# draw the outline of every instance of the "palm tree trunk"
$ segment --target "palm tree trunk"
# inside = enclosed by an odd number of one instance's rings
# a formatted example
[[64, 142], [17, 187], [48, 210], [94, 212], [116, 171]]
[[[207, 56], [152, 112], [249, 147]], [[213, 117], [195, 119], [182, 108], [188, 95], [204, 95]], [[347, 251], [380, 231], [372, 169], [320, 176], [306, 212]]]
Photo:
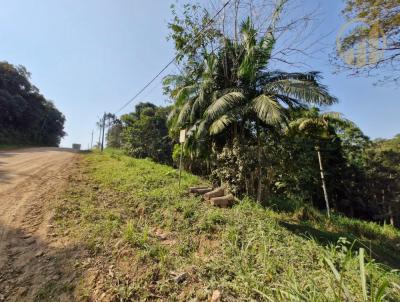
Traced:
[[322, 185], [322, 189], [323, 189], [326, 206], [327, 214], [328, 218], [330, 218], [330, 209], [328, 195], [326, 186], [325, 181], [325, 175], [322, 163], [321, 155], [319, 146], [317, 146], [316, 149], [318, 157], [320, 170], [320, 174]]

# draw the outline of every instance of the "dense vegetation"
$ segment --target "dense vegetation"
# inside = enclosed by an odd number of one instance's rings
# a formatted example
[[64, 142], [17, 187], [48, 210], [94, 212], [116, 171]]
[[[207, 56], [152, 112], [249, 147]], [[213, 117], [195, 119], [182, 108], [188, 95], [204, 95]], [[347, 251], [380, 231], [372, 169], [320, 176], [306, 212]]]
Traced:
[[[182, 187], [178, 187], [176, 169], [145, 159], [137, 159], [123, 155], [121, 151], [107, 150], [102, 154], [95, 152], [84, 156], [56, 210], [57, 232], [68, 235], [77, 246], [86, 248], [89, 252], [74, 260], [75, 270], [84, 272], [75, 289], [76, 301], [209, 301], [213, 291], [220, 290], [224, 301], [400, 301], [400, 275], [397, 269], [400, 264], [398, 249], [400, 242], [400, 231], [391, 226], [382, 226], [333, 214], [330, 220], [311, 208], [305, 206], [291, 214], [266, 209], [247, 197], [230, 209], [219, 209], [187, 193], [187, 187], [203, 183], [201, 178], [183, 172]], [[61, 283], [53, 282], [51, 286], [43, 286], [59, 294], [72, 288]]]
[[121, 137], [127, 152], [129, 155], [140, 158], [144, 158], [149, 157], [156, 161], [164, 163], [172, 163], [171, 150], [171, 140], [168, 136], [168, 129], [166, 123], [168, 108], [158, 107], [150, 103], [141, 103], [135, 106], [135, 112], [121, 116], [122, 128]]
[[180, 129], [187, 129], [187, 137], [184, 146], [184, 167], [193, 173], [207, 177], [216, 185], [224, 185], [238, 197], [249, 196], [264, 205], [292, 211], [305, 205], [313, 206], [319, 209], [343, 213], [349, 216], [400, 226], [400, 136], [387, 140], [370, 141], [353, 122], [346, 119], [339, 113], [326, 111], [328, 106], [338, 101], [321, 82], [323, 77], [317, 72], [285, 72], [269, 68], [276, 43], [277, 24], [287, 1], [279, 1], [266, 32], [262, 33], [256, 29], [250, 17], [244, 17], [233, 38], [216, 24], [208, 27], [205, 34], [193, 41], [193, 37], [210, 21], [207, 12], [201, 14], [197, 6], [185, 6], [183, 16], [176, 16], [170, 24], [171, 33], [170, 39], [174, 40], [181, 74], [167, 76], [164, 81], [165, 94], [172, 100], [172, 106], [164, 108], [148, 104], [139, 104], [133, 113], [121, 117], [121, 121], [112, 130], [119, 135], [120, 145], [131, 155], [142, 158], [147, 157], [159, 162], [170, 163], [171, 158], [171, 140], [175, 145], [172, 154], [175, 164], [180, 152], [177, 142]]
[[29, 145], [52, 146], [58, 146], [61, 139], [65, 134], [63, 130], [64, 128], [65, 117], [54, 105], [51, 101], [47, 100], [30, 81], [30, 73], [22, 66], [14, 66], [6, 62], [0, 62], [0, 145]]

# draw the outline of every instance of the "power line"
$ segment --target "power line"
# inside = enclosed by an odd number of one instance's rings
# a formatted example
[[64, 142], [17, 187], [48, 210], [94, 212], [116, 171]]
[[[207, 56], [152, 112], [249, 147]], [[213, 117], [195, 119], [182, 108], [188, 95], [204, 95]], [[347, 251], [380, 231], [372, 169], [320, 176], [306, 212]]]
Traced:
[[[174, 56], [172, 60], [171, 60], [162, 68], [160, 72], [159, 72], [141, 89], [126, 103], [118, 110], [114, 113], [116, 114], [123, 110], [125, 108], [131, 103], [142, 93], [171, 65], [175, 62], [179, 55], [175, 55], [177, 56]], [[227, 0], [226, 2], [216, 14], [211, 18], [207, 24], [203, 26], [203, 27], [197, 35], [190, 41], [189, 41], [187, 45], [191, 44], [192, 42], [196, 41], [206, 28], [214, 22], [216, 17], [220, 14], [231, 1], [232, 0]]]

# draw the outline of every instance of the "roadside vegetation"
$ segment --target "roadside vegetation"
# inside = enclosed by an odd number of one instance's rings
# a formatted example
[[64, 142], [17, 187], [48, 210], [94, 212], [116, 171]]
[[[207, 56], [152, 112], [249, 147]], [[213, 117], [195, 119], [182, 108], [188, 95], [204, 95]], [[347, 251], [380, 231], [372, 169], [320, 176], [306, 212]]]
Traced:
[[[338, 112], [329, 112], [329, 106], [339, 101], [325, 85], [321, 73], [314, 71], [286, 71], [276, 68], [276, 61], [288, 61], [290, 57], [281, 58], [276, 51], [283, 36], [291, 31], [289, 39], [301, 29], [302, 15], [296, 22], [296, 26], [287, 26], [287, 16], [292, 16], [292, 1], [285, 0], [277, 1], [272, 11], [265, 10], [261, 15], [253, 14], [257, 7], [270, 1], [251, 1], [254, 9], [248, 10], [240, 6], [241, 0], [235, 0], [234, 4], [227, 7], [222, 21], [212, 22], [210, 14], [199, 5], [184, 5], [178, 15], [176, 7], [172, 8], [173, 18], [169, 24], [170, 32], [169, 39], [174, 42], [179, 73], [164, 77], [164, 91], [171, 103], [166, 107], [145, 103], [138, 103], [133, 111], [118, 118], [114, 116], [107, 138], [110, 146], [119, 148], [129, 155], [138, 158], [150, 158], [157, 162], [177, 166], [182, 152], [184, 169], [207, 179], [216, 187], [221, 185], [238, 198], [248, 197], [257, 201], [262, 205], [292, 211], [306, 207], [323, 211], [329, 216], [331, 212], [379, 223], [400, 227], [400, 135], [390, 139], [370, 140], [358, 126]], [[181, 151], [178, 139], [181, 130], [186, 130], [186, 140]], [[293, 70], [291, 64], [277, 66]]]
[[400, 297], [400, 272], [394, 268], [400, 268], [400, 231], [391, 226], [359, 221], [334, 214], [330, 220], [316, 210], [306, 206], [291, 213], [263, 207], [249, 198], [245, 198], [231, 208], [223, 209], [213, 207], [197, 197], [186, 193], [189, 186], [206, 183], [203, 179], [188, 173], [183, 173], [182, 188], [178, 188], [177, 171], [171, 167], [155, 163], [148, 159], [133, 159], [116, 150], [107, 150], [105, 154], [95, 153], [83, 155], [79, 170], [71, 180], [71, 185], [56, 210], [56, 219], [59, 234], [67, 234], [91, 253], [89, 257], [80, 259], [77, 269], [84, 272], [74, 294], [82, 300], [102, 297], [108, 301], [126, 301], [131, 300], [208, 301], [215, 290], [220, 291], [223, 301], [374, 301], [398, 301]]
[[40, 93], [39, 89], [30, 82], [30, 73], [22, 66], [16, 66], [4, 61], [0, 63], [0, 147], [5, 146], [58, 146], [62, 137], [65, 135], [64, 128], [65, 117], [55, 106], [52, 102], [48, 100]]
[[[318, 71], [293, 71], [289, 63], [287, 71], [276, 68], [275, 60], [288, 62], [288, 58], [281, 58], [275, 51], [284, 33], [294, 30], [305, 18], [287, 24], [291, 1], [283, 0], [275, 2], [270, 14], [253, 14], [261, 1], [249, 1], [256, 6], [248, 10], [241, 8], [239, 0], [227, 7], [222, 20], [214, 23], [208, 11], [197, 5], [184, 5], [179, 12], [173, 5], [169, 39], [174, 42], [179, 73], [164, 77], [164, 92], [171, 102], [167, 107], [146, 103], [138, 103], [132, 112], [119, 117], [109, 114], [108, 145], [116, 149], [85, 155], [80, 172], [58, 209], [59, 230], [72, 230], [73, 237], [91, 251], [92, 258], [81, 265], [85, 274], [76, 294], [89, 299], [101, 293], [110, 301], [141, 300], [205, 301], [218, 294], [226, 301], [396, 301], [400, 298], [399, 276], [400, 258], [400, 198], [400, 137], [372, 141], [352, 122], [339, 113], [329, 111], [329, 107], [339, 101], [324, 84], [322, 76]], [[203, 184], [215, 187], [222, 186], [236, 197], [236, 203], [228, 209], [216, 208], [187, 192], [188, 187]], [[184, 170], [182, 188], [178, 187], [176, 167], [182, 155]], [[182, 149], [178, 139], [181, 130], [187, 131]]]

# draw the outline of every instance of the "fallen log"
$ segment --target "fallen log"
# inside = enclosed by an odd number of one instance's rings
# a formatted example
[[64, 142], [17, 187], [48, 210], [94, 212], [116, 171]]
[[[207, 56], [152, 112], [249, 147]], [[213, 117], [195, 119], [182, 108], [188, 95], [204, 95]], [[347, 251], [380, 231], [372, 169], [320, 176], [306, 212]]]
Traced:
[[203, 196], [205, 200], [210, 200], [212, 198], [216, 197], [220, 197], [224, 196], [225, 192], [225, 189], [223, 187], [219, 187], [209, 192], [204, 194]]
[[205, 186], [197, 186], [195, 187], [189, 187], [189, 193], [197, 193], [197, 190], [202, 189], [206, 189], [209, 187]]
[[194, 193], [198, 194], [203, 195], [209, 192], [213, 191], [213, 188], [208, 187], [208, 188], [197, 189]]
[[210, 203], [215, 206], [220, 207], [228, 207], [232, 206], [232, 205], [234, 201], [234, 197], [232, 194], [228, 194], [228, 195], [220, 197], [215, 197], [210, 199]]

